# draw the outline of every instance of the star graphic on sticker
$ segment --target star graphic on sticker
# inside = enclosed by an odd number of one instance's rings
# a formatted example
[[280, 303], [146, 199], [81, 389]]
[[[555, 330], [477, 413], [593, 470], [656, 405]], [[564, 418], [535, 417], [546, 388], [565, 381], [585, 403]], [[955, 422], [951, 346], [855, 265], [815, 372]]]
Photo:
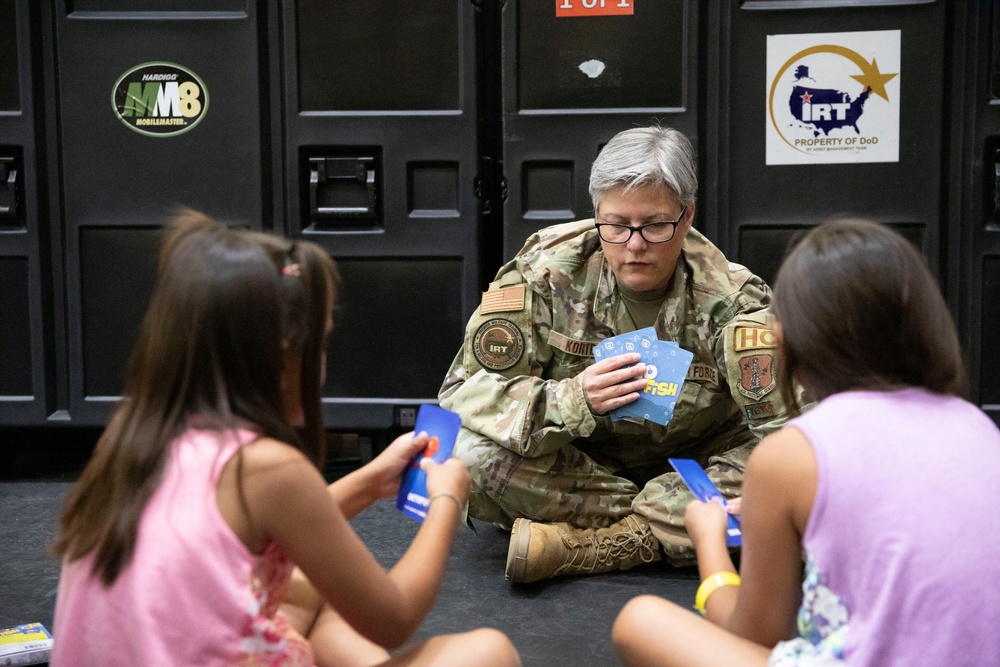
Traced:
[[889, 101], [885, 86], [886, 83], [898, 75], [898, 73], [881, 73], [878, 68], [877, 61], [873, 58], [870, 65], [862, 68], [862, 74], [858, 75], [852, 75], [850, 76], [867, 89], [871, 89], [872, 94], [880, 96], [887, 101]]
[[806, 92], [804, 94], [800, 96], [803, 103], [811, 103], [811, 100], [812, 96], [810, 93]]

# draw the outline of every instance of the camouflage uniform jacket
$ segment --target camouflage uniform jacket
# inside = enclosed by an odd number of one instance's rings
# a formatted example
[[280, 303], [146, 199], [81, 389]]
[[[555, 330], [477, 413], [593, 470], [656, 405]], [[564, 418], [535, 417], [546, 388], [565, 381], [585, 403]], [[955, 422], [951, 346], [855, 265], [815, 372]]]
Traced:
[[[667, 456], [688, 456], [705, 461], [709, 455], [754, 443], [786, 421], [774, 379], [776, 342], [768, 326], [769, 287], [745, 267], [729, 262], [711, 242], [693, 228], [685, 238], [677, 267], [654, 326], [660, 339], [674, 341], [694, 355], [671, 420], [665, 427], [648, 421], [636, 424], [591, 413], [582, 385], [582, 370], [595, 362], [591, 349], [602, 339], [634, 329], [591, 219], [548, 227], [531, 236], [516, 257], [501, 268], [468, 325], [463, 349], [458, 353], [440, 391], [441, 405], [462, 414], [464, 438], [479, 434], [522, 456], [542, 456], [578, 438], [614, 440], [617, 463], [627, 468], [657, 465]], [[717, 444], [710, 453], [703, 449], [709, 440]]]

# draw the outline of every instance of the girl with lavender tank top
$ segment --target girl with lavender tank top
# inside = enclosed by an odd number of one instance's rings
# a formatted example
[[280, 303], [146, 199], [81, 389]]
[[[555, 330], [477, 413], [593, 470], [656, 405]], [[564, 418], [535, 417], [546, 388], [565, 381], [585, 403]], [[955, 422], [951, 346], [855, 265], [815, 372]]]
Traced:
[[820, 666], [1000, 665], [1000, 517], [993, 507], [1000, 492], [1000, 431], [984, 412], [964, 399], [965, 373], [956, 331], [938, 287], [919, 253], [903, 238], [884, 226], [861, 220], [833, 220], [812, 230], [782, 264], [775, 289], [776, 334], [779, 341], [778, 380], [787, 400], [797, 406], [795, 382], [819, 402], [760, 443], [748, 461], [740, 504], [744, 538], [739, 575], [725, 546], [726, 510], [716, 503], [691, 502], [686, 513], [686, 526], [696, 547], [701, 583], [696, 602], [707, 620], [665, 600], [646, 595], [628, 602], [616, 621], [613, 633], [616, 648], [624, 664]]

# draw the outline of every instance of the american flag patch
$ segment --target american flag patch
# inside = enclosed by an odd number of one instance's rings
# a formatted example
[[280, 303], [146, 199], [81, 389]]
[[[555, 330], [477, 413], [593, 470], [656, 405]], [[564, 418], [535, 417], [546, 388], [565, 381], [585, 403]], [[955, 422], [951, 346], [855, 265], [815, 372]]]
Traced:
[[525, 285], [519, 285], [517, 286], [509, 287], [491, 290], [484, 293], [480, 308], [480, 315], [498, 312], [519, 311], [524, 308], [525, 294]]

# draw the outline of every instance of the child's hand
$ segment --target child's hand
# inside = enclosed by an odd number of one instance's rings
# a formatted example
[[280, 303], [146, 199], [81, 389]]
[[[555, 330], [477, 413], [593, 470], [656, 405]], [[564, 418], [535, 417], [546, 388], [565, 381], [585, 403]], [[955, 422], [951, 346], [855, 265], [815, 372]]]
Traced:
[[424, 458], [420, 463], [423, 470], [427, 475], [427, 489], [429, 497], [441, 493], [453, 494], [459, 502], [459, 507], [464, 507], [467, 501], [470, 489], [471, 479], [466, 467], [461, 461], [455, 458], [451, 458], [440, 464], [435, 463], [432, 459]]
[[398, 437], [365, 467], [372, 477], [372, 487], [376, 490], [377, 498], [394, 497], [398, 492], [403, 474], [415, 455], [426, 447], [428, 443], [428, 436], [424, 431], [417, 435], [410, 432]]
[[722, 507], [722, 499], [718, 498], [705, 503], [696, 499], [689, 503], [685, 511], [685, 521], [687, 530], [696, 550], [702, 545], [715, 541], [720, 542], [724, 545], [728, 523], [726, 508]]
[[738, 516], [741, 514], [741, 509], [742, 497], [737, 498], [726, 501], [726, 509], [728, 514]]

